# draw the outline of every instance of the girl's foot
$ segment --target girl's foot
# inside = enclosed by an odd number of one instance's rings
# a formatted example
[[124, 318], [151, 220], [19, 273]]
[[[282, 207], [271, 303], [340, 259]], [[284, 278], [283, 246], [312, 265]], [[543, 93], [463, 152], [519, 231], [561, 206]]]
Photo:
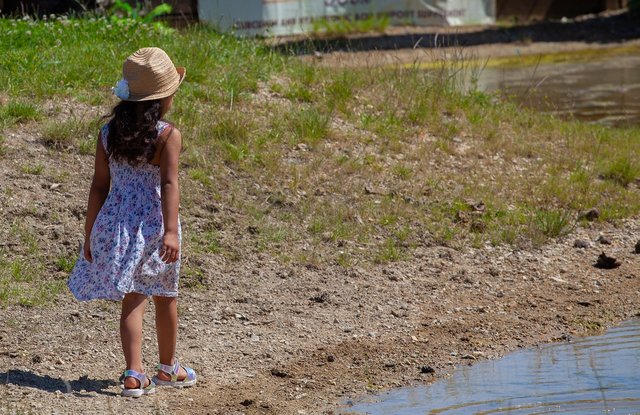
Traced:
[[133, 397], [139, 397], [143, 395], [155, 393], [155, 384], [148, 376], [143, 373], [138, 372], [134, 370], [126, 370], [123, 375], [123, 387], [122, 396]]
[[158, 373], [154, 378], [154, 382], [162, 386], [185, 387], [193, 386], [196, 382], [197, 376], [194, 370], [188, 367], [182, 366], [176, 358], [174, 358], [174, 365], [165, 365], [161, 363], [157, 365]]

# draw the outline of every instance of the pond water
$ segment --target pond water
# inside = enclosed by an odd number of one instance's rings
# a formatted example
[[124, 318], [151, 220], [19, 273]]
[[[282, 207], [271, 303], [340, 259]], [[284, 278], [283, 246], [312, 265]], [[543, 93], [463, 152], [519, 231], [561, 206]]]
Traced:
[[478, 88], [484, 91], [501, 91], [523, 105], [549, 112], [564, 118], [574, 117], [579, 120], [590, 122], [596, 122], [612, 126], [623, 126], [640, 125], [640, 53], [629, 55], [607, 56], [603, 59], [589, 62], [544, 64], [523, 68], [484, 68], [478, 75]]
[[402, 388], [377, 396], [350, 403], [350, 407], [340, 412], [344, 414], [399, 415], [437, 414], [448, 415], [484, 414], [515, 415], [561, 414], [590, 415], [613, 414], [617, 415], [640, 414], [640, 320], [632, 320], [610, 330], [602, 336], [580, 338], [570, 343], [558, 343], [512, 353], [501, 359], [493, 361], [483, 361], [471, 366], [458, 367], [450, 377], [428, 386]]

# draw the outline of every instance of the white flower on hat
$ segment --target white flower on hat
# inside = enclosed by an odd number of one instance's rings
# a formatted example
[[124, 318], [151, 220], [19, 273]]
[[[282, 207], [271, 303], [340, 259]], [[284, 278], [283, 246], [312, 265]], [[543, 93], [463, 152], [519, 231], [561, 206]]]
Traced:
[[126, 79], [120, 79], [115, 87], [112, 88], [112, 92], [119, 98], [122, 100], [126, 100], [128, 99], [130, 94], [129, 87], [128, 83]]

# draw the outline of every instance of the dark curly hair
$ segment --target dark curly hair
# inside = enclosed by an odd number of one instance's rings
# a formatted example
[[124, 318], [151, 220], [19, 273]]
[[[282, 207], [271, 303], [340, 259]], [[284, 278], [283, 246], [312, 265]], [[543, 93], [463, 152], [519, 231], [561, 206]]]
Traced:
[[107, 153], [109, 157], [119, 161], [124, 161], [135, 166], [152, 160], [156, 150], [157, 131], [156, 126], [162, 115], [160, 99], [138, 102], [122, 101], [114, 107], [111, 113], [104, 118], [111, 119], [108, 123], [108, 134]]

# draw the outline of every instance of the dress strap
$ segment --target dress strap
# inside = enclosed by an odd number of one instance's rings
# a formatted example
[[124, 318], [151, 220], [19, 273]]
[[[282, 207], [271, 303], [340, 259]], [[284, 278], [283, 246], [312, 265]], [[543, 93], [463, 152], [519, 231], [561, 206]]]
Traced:
[[162, 134], [165, 129], [171, 125], [168, 122], [164, 121], [160, 120], [162, 121], [158, 121], [156, 129], [157, 129], [158, 135], [158, 136]]
[[101, 133], [101, 137], [103, 148], [105, 152], [105, 154], [108, 154], [107, 149], [108, 135], [109, 129], [109, 125], [108, 123], [104, 125], [103, 126], [100, 131]]

